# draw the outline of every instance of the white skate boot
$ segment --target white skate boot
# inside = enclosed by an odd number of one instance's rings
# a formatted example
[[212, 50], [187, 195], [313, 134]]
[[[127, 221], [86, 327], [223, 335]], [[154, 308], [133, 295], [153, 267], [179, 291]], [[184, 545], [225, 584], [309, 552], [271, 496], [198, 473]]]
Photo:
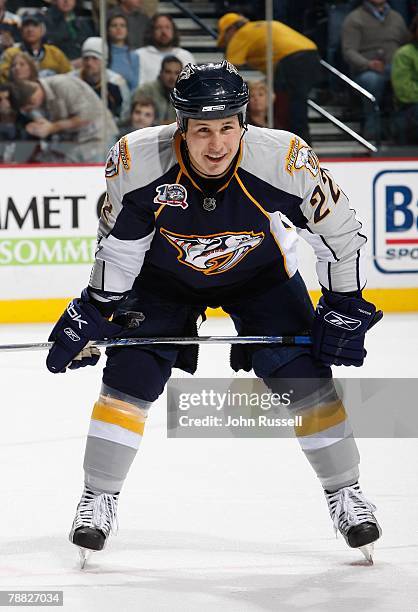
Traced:
[[356, 483], [350, 486], [344, 487], [334, 492], [325, 491], [325, 493], [331, 517], [334, 524], [335, 532], [339, 531], [344, 537], [348, 545], [353, 548], [357, 548], [362, 552], [369, 563], [373, 565], [373, 543], [381, 536], [381, 529], [373, 513], [377, 508], [365, 498], [358, 483]]
[[81, 569], [83, 569], [89, 554], [92, 551], [99, 551], [103, 549], [110, 533], [115, 533], [117, 530], [117, 506], [119, 493], [110, 494], [110, 493], [97, 492], [85, 487], [80, 501], [77, 507], [76, 513], [69, 536], [70, 541], [79, 547], [80, 561]]

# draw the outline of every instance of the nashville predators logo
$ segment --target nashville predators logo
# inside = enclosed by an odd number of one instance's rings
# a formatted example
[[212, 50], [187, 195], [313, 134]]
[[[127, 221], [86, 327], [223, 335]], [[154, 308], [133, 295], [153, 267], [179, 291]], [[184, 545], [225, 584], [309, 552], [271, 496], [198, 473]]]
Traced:
[[298, 170], [303, 169], [308, 170], [313, 177], [317, 177], [319, 170], [319, 162], [317, 156], [311, 148], [301, 143], [298, 138], [292, 138], [286, 158], [286, 171], [291, 175], [293, 175], [294, 170]]
[[247, 254], [258, 246], [264, 238], [264, 232], [254, 233], [253, 231], [240, 233], [230, 232], [201, 236], [194, 235], [190, 236], [177, 234], [161, 228], [160, 232], [178, 251], [178, 261], [206, 275], [219, 274], [229, 270], [240, 262]]

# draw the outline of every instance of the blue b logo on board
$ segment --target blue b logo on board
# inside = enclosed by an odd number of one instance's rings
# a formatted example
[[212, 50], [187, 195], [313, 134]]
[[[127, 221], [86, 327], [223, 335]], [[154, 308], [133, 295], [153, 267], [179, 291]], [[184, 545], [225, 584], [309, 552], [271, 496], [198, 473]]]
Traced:
[[375, 265], [380, 272], [387, 273], [418, 273], [418, 170], [385, 170], [376, 175], [373, 184], [373, 252]]

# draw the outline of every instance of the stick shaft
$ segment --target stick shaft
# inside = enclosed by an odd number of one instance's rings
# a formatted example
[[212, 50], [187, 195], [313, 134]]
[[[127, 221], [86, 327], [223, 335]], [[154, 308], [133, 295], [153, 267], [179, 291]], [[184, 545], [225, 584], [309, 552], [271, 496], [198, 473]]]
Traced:
[[[154, 345], [169, 344], [180, 345], [203, 344], [277, 344], [289, 346], [310, 345], [311, 341], [310, 336], [299, 336], [210, 336], [190, 337], [178, 338], [180, 337], [128, 338], [118, 338], [107, 340], [91, 342], [91, 346], [95, 346], [101, 348], [146, 345]], [[27, 351], [48, 350], [53, 346], [53, 342], [41, 342], [39, 343], [31, 343], [0, 345], [0, 352], [10, 352]]]

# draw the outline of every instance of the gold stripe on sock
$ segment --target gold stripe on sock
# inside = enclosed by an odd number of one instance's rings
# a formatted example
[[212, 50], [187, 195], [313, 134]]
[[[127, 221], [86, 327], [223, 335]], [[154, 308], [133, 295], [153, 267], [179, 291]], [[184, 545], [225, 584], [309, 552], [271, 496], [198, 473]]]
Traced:
[[340, 400], [316, 407], [311, 408], [301, 413], [302, 423], [300, 426], [295, 426], [295, 432], [298, 437], [306, 436], [321, 432], [334, 426], [344, 421], [347, 417], [344, 406]]
[[148, 415], [148, 409], [141, 408], [134, 404], [129, 402], [112, 397], [112, 396], [100, 394], [99, 397], [98, 403], [108, 406], [112, 407], [113, 406], [118, 409], [131, 413], [140, 417], [140, 421], [145, 421]]
[[145, 423], [143, 419], [143, 416], [138, 413], [136, 414], [129, 410], [123, 409], [121, 407], [112, 405], [108, 403], [106, 404], [96, 402], [94, 406], [91, 418], [97, 420], [116, 425], [138, 434], [143, 435]]

